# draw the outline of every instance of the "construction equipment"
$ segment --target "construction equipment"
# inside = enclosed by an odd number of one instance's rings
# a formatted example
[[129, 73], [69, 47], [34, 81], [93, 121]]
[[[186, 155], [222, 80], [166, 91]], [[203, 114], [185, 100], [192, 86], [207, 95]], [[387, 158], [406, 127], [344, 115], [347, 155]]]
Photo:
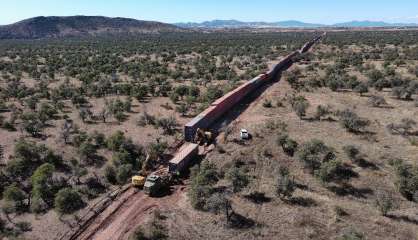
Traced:
[[168, 171], [168, 168], [164, 168], [159, 170], [152, 173], [147, 177], [143, 187], [144, 192], [148, 195], [152, 197], [157, 196], [162, 193], [165, 189], [169, 187], [170, 185], [171, 176]]
[[210, 131], [206, 131], [202, 129], [198, 128], [196, 134], [195, 139], [195, 143], [197, 143], [199, 145], [210, 145], [213, 141], [213, 133]]
[[144, 186], [146, 179], [145, 177], [138, 175], [137, 176], [133, 176], [131, 180], [132, 186], [139, 188], [142, 188]]

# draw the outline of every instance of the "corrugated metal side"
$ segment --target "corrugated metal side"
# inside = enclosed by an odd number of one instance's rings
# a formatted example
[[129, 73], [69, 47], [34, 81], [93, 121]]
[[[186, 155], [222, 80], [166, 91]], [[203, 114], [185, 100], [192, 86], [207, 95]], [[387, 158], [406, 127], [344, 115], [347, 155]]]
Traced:
[[215, 110], [216, 110], [215, 106], [210, 106], [197, 116], [186, 124], [184, 128], [185, 140], [190, 142], [194, 140], [193, 139], [198, 128], [200, 128], [204, 129], [208, 127], [215, 119], [214, 119], [217, 115]]
[[182, 146], [178, 152], [175, 155], [169, 162], [169, 171], [172, 172], [182, 172], [189, 164], [191, 159], [196, 156], [198, 155], [198, 147], [200, 147], [196, 144], [190, 143], [186, 143], [186, 144]]
[[169, 162], [174, 164], [178, 164], [190, 155], [194, 153], [198, 148], [198, 144], [190, 143], [186, 143], [177, 151], [175, 155]]

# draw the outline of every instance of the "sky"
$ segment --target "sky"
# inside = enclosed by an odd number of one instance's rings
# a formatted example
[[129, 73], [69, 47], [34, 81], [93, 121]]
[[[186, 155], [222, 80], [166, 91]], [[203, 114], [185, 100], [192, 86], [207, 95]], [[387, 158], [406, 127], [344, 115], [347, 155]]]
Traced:
[[38, 16], [56, 16], [87, 15], [117, 17], [126, 17], [144, 20], [152, 20], [170, 23], [181, 22], [198, 22], [217, 19], [234, 19], [244, 21], [269, 21], [296, 20], [314, 23], [330, 24], [354, 20], [366, 20], [411, 23], [418, 23], [418, 0], [287, 0], [0, 0], [0, 25], [10, 24], [28, 18]]

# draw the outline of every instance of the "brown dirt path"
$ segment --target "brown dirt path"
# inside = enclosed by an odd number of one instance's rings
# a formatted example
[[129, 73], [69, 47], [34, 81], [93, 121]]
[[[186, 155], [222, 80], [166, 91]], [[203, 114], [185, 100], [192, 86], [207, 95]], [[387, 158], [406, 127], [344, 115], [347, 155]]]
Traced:
[[103, 212], [97, 216], [93, 222], [89, 224], [85, 230], [78, 236], [73, 239], [80, 240], [117, 240], [128, 239], [138, 226], [146, 220], [149, 215], [156, 209], [162, 210], [171, 208], [177, 203], [183, 189], [182, 187], [176, 187], [170, 195], [160, 198], [152, 198], [148, 196], [142, 191], [132, 188], [125, 193], [113, 203]]

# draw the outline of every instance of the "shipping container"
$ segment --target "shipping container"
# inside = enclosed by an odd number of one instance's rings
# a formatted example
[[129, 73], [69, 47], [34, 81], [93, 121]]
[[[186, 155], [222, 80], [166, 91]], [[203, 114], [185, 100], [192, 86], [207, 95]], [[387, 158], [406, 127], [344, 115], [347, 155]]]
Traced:
[[301, 52], [305, 47], [309, 49], [314, 42], [319, 41], [316, 39], [313, 41], [305, 44], [300, 51], [296, 51], [290, 54], [285, 57], [269, 71], [265, 74], [261, 74], [249, 81], [241, 85], [237, 88], [229, 92], [225, 95], [218, 99], [214, 102], [210, 106], [184, 126], [185, 141], [192, 142], [194, 139], [195, 134], [198, 128], [207, 129], [224, 114], [229, 111], [252, 92], [265, 83], [269, 81], [276, 75], [280, 72], [285, 70], [290, 67], [293, 62], [293, 58]]
[[189, 165], [192, 159], [198, 155], [198, 150], [199, 146], [196, 144], [190, 143], [185, 143], [179, 150], [175, 155], [169, 162], [169, 172], [172, 173], [180, 173], [184, 171]]

